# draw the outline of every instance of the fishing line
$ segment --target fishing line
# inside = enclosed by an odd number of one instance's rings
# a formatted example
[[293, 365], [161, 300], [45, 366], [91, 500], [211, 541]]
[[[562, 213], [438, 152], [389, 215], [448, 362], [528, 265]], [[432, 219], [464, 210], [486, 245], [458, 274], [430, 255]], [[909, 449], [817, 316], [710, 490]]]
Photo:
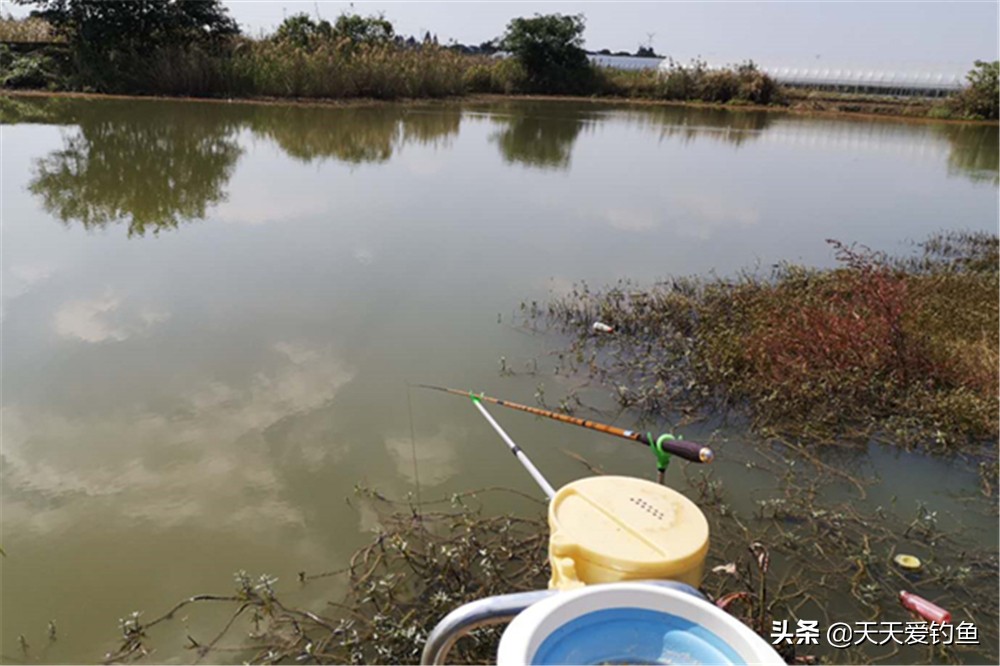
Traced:
[[411, 385], [406, 382], [410, 432], [414, 475], [416, 486], [416, 496], [418, 508], [421, 506], [420, 482], [419, 478], [417, 456], [415, 438], [414, 424], [411, 393]]

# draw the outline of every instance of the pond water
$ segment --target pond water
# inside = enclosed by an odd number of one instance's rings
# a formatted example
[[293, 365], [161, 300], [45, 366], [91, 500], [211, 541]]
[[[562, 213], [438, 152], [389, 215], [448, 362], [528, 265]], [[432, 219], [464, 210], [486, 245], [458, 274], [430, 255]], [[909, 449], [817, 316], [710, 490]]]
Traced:
[[[512, 102], [335, 108], [201, 102], [2, 98], [2, 547], [2, 660], [92, 663], [115, 645], [118, 619], [137, 609], [155, 617], [186, 595], [230, 590], [233, 571], [267, 572], [294, 590], [296, 572], [336, 569], [371, 536], [372, 517], [345, 501], [360, 482], [399, 498], [419, 486], [424, 498], [497, 484], [538, 492], [475, 410], [459, 398], [407, 389], [406, 381], [450, 385], [532, 404], [540, 384], [553, 404], [569, 381], [546, 372], [546, 356], [559, 342], [516, 326], [518, 305], [567, 291], [578, 280], [597, 286], [627, 277], [646, 284], [669, 275], [734, 273], [787, 260], [823, 267], [834, 262], [827, 237], [899, 253], [938, 229], [997, 230], [998, 136], [996, 127], [819, 118], [780, 114], [560, 102]], [[909, 456], [875, 448], [850, 463], [882, 479], [869, 495], [911, 516], [918, 502], [974, 529], [973, 546], [997, 549], [996, 516], [971, 510], [963, 497], [979, 491], [975, 461]], [[589, 473], [563, 452], [567, 448], [615, 473], [650, 476], [649, 454], [598, 435], [514, 413], [494, 413], [556, 487]], [[736, 463], [739, 431], [720, 450], [716, 474], [728, 484], [734, 506], [756, 502], [775, 484]], [[155, 658], [184, 661], [184, 626], [177, 626]], [[676, 462], [669, 481], [685, 491], [685, 478]], [[45, 640], [49, 620], [58, 626], [58, 641]], [[500, 373], [501, 356], [514, 375]]]

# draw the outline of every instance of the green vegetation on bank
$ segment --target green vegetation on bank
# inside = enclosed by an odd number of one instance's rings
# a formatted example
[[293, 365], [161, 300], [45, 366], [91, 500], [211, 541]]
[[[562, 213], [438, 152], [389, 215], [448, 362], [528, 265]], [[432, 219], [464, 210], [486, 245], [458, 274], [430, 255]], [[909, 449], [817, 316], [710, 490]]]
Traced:
[[[769, 105], [787, 103], [781, 86], [749, 62], [721, 70], [696, 61], [686, 66], [672, 61], [667, 69], [621, 70], [593, 66], [583, 48], [584, 17], [553, 14], [511, 20], [503, 35], [469, 53], [461, 45], [441, 46], [428, 33], [421, 42], [397, 35], [391, 23], [382, 16], [341, 15], [332, 23], [300, 13], [289, 17], [271, 35], [254, 38], [244, 37], [218, 0], [202, 0], [179, 3], [157, 0], [136, 3], [110, 3], [93, 0], [18, 0], [37, 9], [28, 20], [0, 19], [0, 83], [3, 87], [111, 93], [218, 97], [365, 98], [387, 99], [444, 97], [475, 93], [524, 94], [561, 94], [718, 103]], [[997, 63], [978, 63], [969, 76], [970, 88], [930, 108], [935, 117], [997, 119]], [[497, 49], [507, 51], [512, 57], [485, 55]], [[43, 48], [29, 48], [40, 41]]]
[[1000, 115], [1000, 61], [987, 62], [976, 60], [974, 69], [968, 73], [967, 78], [969, 85], [960, 92], [948, 99], [944, 106], [950, 113], [950, 117], [981, 119], [997, 119]]
[[61, 41], [60, 36], [54, 32], [50, 23], [44, 19], [34, 16], [19, 20], [9, 16], [7, 17], [0, 16], [0, 41], [22, 43], [45, 43]]
[[[734, 279], [676, 279], [648, 290], [625, 284], [594, 293], [583, 287], [532, 314], [545, 317], [577, 338], [561, 356], [563, 373], [585, 373], [613, 387], [622, 405], [650, 414], [678, 413], [707, 415], [728, 409], [747, 415], [757, 431], [777, 436], [821, 440], [845, 436], [950, 445], [998, 439], [998, 376], [1000, 340], [997, 294], [1000, 284], [998, 237], [990, 234], [945, 233], [923, 242], [921, 256], [902, 260], [832, 241], [839, 267], [822, 271], [784, 263], [766, 278], [751, 273]], [[614, 335], [596, 337], [589, 330], [595, 320], [614, 326]]]
[[584, 20], [582, 16], [566, 16], [556, 14], [544, 16], [538, 15], [532, 18], [517, 18], [511, 21], [498, 46], [513, 55], [519, 67], [517, 88], [529, 92], [568, 93], [583, 94], [594, 92], [600, 84], [596, 71], [591, 65], [583, 48]]
[[710, 69], [704, 62], [695, 61], [686, 66], [671, 60], [666, 71], [652, 70], [618, 70], [612, 77], [615, 89], [614, 94], [628, 97], [670, 100], [698, 100], [706, 102], [767, 105], [784, 103], [784, 95], [780, 86], [770, 77], [762, 72], [751, 61], [728, 69]]

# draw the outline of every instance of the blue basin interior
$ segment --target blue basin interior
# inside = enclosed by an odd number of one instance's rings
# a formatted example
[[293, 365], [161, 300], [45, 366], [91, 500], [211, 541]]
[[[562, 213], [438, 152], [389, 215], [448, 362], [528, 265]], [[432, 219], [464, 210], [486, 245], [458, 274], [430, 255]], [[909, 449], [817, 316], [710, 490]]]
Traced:
[[531, 660], [533, 664], [691, 664], [734, 665], [746, 663], [728, 643], [711, 631], [686, 619], [667, 613], [647, 609], [622, 607], [591, 612], [576, 618], [559, 627], [545, 638]]

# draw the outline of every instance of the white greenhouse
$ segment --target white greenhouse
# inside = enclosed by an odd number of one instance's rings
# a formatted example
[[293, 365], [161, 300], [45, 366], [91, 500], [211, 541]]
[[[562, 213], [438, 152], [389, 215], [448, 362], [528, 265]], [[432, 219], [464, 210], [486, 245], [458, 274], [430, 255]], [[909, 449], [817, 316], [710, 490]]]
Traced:
[[[933, 67], [908, 71], [884, 68], [797, 67], [783, 66], [758, 66], [761, 70], [783, 85], [849, 92], [866, 92], [893, 95], [917, 95], [940, 96], [960, 90], [965, 84], [966, 71], [959, 67]], [[673, 63], [668, 59], [664, 59], [658, 65], [661, 70], [667, 70]], [[710, 68], [718, 67], [710, 64]]]
[[761, 67], [762, 70], [783, 85], [847, 91], [874, 92], [889, 94], [919, 94], [934, 95], [947, 94], [961, 89], [965, 82], [965, 71], [928, 70], [907, 72], [875, 69], [808, 68], [786, 67]]

